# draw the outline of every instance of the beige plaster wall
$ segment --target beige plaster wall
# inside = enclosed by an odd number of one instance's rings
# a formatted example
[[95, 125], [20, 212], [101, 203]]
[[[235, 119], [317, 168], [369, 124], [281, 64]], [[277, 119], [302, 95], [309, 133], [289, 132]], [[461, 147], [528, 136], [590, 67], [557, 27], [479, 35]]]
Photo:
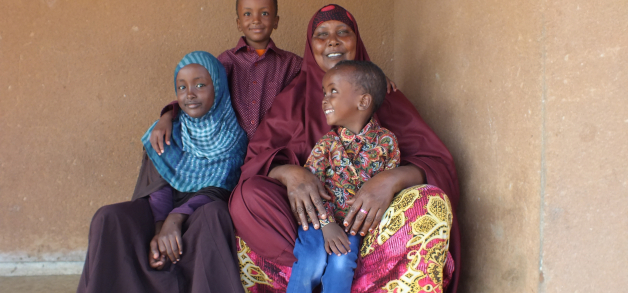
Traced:
[[[94, 212], [101, 206], [130, 199], [140, 163], [141, 146], [139, 138], [158, 115], [160, 108], [174, 98], [172, 79], [173, 69], [184, 54], [194, 50], [204, 50], [217, 54], [234, 46], [240, 35], [235, 25], [235, 1], [209, 1], [197, 0], [175, 1], [120, 0], [94, 1], [45, 0], [25, 1], [0, 1], [0, 151], [0, 262], [47, 260], [79, 261], [84, 258], [89, 223]], [[391, 75], [393, 71], [391, 60], [393, 27], [360, 20], [377, 19], [391, 24], [393, 17], [393, 7], [382, 1], [337, 1], [356, 16], [364, 32], [363, 36], [373, 58]], [[280, 0], [279, 4], [280, 26], [273, 36], [277, 46], [302, 55], [304, 50], [306, 26], [313, 13], [328, 1]]]
[[542, 292], [625, 292], [628, 287], [628, 196], [628, 85], [628, 2], [620, 0], [588, 1], [577, 0], [573, 1], [549, 1], [544, 12], [546, 58], [544, 62], [546, 91], [545, 98], [545, 132], [544, 140], [546, 175], [541, 233], [542, 241], [541, 253], [544, 281], [541, 286]]
[[399, 0], [395, 3], [395, 76], [401, 87], [452, 152], [457, 162], [462, 192], [459, 214], [463, 239], [463, 260], [461, 292], [624, 292], [627, 285], [628, 236], [626, 232], [628, 207], [628, 169], [625, 162], [628, 155], [628, 89], [627, 85], [628, 45], [627, 5], [625, 1], [425, 1]]
[[458, 212], [463, 244], [462, 275], [461, 292], [536, 292], [538, 278], [539, 224], [541, 122], [542, 70], [539, 36], [541, 25], [538, 5], [507, 1], [402, 1], [395, 2], [395, 74], [402, 88], [413, 100], [416, 107], [449, 148], [455, 158], [461, 186], [461, 198]]
[[[620, 292], [628, 286], [628, 271], [622, 268], [628, 260], [628, 219], [628, 166], [628, 135], [628, 21], [628, 5], [623, 0], [583, 1], [551, 1], [445, 0], [347, 1], [335, 1], [349, 9], [357, 18], [371, 57], [392, 77], [450, 149], [456, 160], [462, 193], [458, 214], [463, 238], [463, 260], [461, 292]], [[172, 99], [172, 70], [181, 57], [191, 50], [205, 50], [217, 54], [233, 46], [239, 36], [235, 26], [234, 1], [106, 1], [0, 1], [0, 233], [0, 261], [83, 260], [90, 218], [98, 207], [130, 198], [139, 166], [140, 136], [156, 117], [160, 107]], [[280, 0], [280, 26], [273, 36], [277, 45], [302, 56], [307, 22], [314, 12], [329, 1]]]

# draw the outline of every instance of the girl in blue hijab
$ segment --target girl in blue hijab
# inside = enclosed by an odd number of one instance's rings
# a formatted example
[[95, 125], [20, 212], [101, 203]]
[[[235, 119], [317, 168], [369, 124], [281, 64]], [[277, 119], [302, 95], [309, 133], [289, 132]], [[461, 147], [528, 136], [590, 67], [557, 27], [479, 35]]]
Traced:
[[225, 70], [216, 58], [207, 52], [197, 51], [187, 54], [177, 65], [174, 76], [175, 90], [181, 111], [175, 115], [170, 144], [165, 145], [163, 151], [158, 152], [150, 145], [149, 136], [156, 123], [151, 126], [142, 138], [145, 153], [132, 201], [105, 206], [98, 210], [91, 222], [87, 257], [77, 292], [209, 292], [244, 292], [240, 281], [233, 226], [226, 204], [232, 190], [238, 181], [247, 146], [246, 135], [237, 122], [231, 103]]
[[156, 121], [141, 138], [147, 153], [160, 175], [175, 189], [182, 192], [195, 192], [207, 186], [212, 186], [232, 190], [239, 178], [239, 169], [243, 162], [247, 144], [245, 133], [238, 124], [231, 103], [225, 69], [214, 56], [206, 52], [198, 51], [187, 54], [179, 63], [175, 71], [175, 90], [179, 106], [183, 110], [173, 122], [172, 143], [164, 146], [164, 151], [158, 154], [152, 147], [149, 138]]
[[149, 139], [156, 122], [150, 127], [142, 138], [146, 153], [159, 174], [167, 183], [157, 191], [150, 194], [150, 202], [157, 225], [164, 223], [150, 244], [153, 257], [148, 259], [152, 268], [160, 269], [165, 263], [166, 257], [175, 264], [180, 258], [182, 247], [180, 236], [181, 224], [198, 207], [214, 199], [226, 200], [238, 181], [247, 146], [246, 135], [237, 122], [231, 103], [225, 69], [214, 56], [206, 52], [198, 51], [188, 54], [180, 61], [175, 70], [174, 84], [180, 111], [173, 122], [172, 141], [159, 153], [152, 147]]

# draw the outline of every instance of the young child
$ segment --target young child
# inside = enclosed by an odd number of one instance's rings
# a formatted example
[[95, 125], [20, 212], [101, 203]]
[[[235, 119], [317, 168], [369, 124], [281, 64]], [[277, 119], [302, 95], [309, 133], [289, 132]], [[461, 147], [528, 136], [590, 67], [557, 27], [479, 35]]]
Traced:
[[[240, 125], [245, 131], [249, 139], [253, 136], [261, 120], [272, 104], [274, 98], [300, 73], [302, 58], [292, 53], [277, 48], [270, 37], [274, 29], [277, 29], [279, 20], [277, 0], [236, 0], [237, 24], [238, 30], [244, 34], [235, 47], [220, 54], [218, 59], [226, 69], [234, 109]], [[173, 102], [162, 111], [162, 116], [163, 123], [159, 123], [150, 139], [154, 147], [163, 153], [163, 137], [168, 145], [169, 141], [169, 123], [171, 116], [170, 110], [174, 109], [174, 116], [178, 110], [177, 105]]]
[[[306, 231], [300, 225], [294, 250], [294, 254], [297, 259], [293, 266], [287, 292], [310, 292], [322, 282], [322, 293], [337, 292], [350, 292], [360, 244], [361, 236], [347, 234], [340, 225], [351, 207], [345, 202], [352, 198], [365, 182], [380, 172], [397, 167], [400, 160], [400, 154], [396, 138], [393, 133], [379, 125], [372, 115], [382, 103], [386, 95], [387, 85], [386, 77], [380, 68], [368, 61], [341, 61], [326, 73], [323, 79], [324, 96], [322, 106], [328, 124], [334, 126], [314, 147], [305, 165], [323, 182], [326, 190], [333, 199], [324, 202], [328, 218], [321, 220], [321, 230], [314, 229], [311, 223]], [[369, 211], [359, 210], [365, 214]]]
[[[155, 269], [162, 269], [168, 260], [175, 263], [180, 260], [183, 244], [181, 240], [182, 224], [195, 209], [214, 200], [221, 200], [226, 202], [240, 175], [240, 170], [246, 151], [247, 140], [245, 133], [238, 124], [232, 107], [224, 69], [217, 59], [207, 52], [198, 51], [187, 54], [177, 66], [174, 79], [178, 105], [182, 110], [173, 121], [172, 142], [165, 147], [166, 152], [162, 155], [158, 154], [148, 141], [155, 122], [141, 139], [150, 162], [158, 173], [145, 180], [151, 184], [140, 189], [157, 191], [142, 193], [149, 193], [149, 201], [156, 225], [155, 235], [150, 243], [149, 256], [149, 265]], [[138, 183], [143, 180], [141, 174]]]

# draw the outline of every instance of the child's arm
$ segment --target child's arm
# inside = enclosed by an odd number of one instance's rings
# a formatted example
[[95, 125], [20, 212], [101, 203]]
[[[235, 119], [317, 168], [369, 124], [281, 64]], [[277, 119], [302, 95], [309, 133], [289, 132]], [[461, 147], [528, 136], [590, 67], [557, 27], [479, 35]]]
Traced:
[[164, 143], [170, 145], [170, 138], [172, 131], [172, 122], [178, 111], [180, 111], [177, 101], [173, 101], [165, 107], [162, 111], [162, 115], [153, 129], [150, 136], [149, 140], [154, 150], [160, 155], [164, 153]]
[[[166, 208], [157, 209], [153, 208], [156, 222], [156, 233], [150, 244], [149, 264], [154, 268], [160, 270], [164, 266], [167, 256], [169, 260], [175, 263], [181, 259], [183, 245], [181, 235], [181, 229], [182, 225], [193, 212], [198, 208], [212, 201], [210, 197], [202, 194], [198, 194], [190, 199], [179, 207], [172, 209], [172, 205], [166, 212], [167, 217], [162, 215]], [[151, 194], [151, 200], [153, 199]]]
[[172, 196], [172, 188], [169, 186], [165, 186], [149, 195], [149, 202], [155, 222], [155, 235], [149, 245], [149, 266], [157, 270], [161, 270], [165, 266], [166, 258], [166, 254], [161, 253], [158, 246], [158, 236], [162, 228], [164, 221], [167, 217], [169, 212], [173, 209], [174, 204]]
[[337, 255], [346, 254], [351, 251], [350, 248], [350, 242], [346, 234], [342, 228], [336, 223], [330, 223], [322, 228], [325, 244], [325, 250], [330, 256], [332, 252]]
[[395, 83], [387, 77], [386, 76], [387, 86], [387, 93], [389, 93], [391, 92], [391, 88], [395, 93], [397, 91], [397, 87]]

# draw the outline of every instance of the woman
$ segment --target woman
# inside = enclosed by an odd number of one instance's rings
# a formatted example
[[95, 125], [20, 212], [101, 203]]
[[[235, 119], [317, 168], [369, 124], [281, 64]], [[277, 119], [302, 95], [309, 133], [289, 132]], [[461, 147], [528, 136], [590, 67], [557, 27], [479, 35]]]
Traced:
[[235, 238], [232, 223], [228, 213], [226, 200], [237, 181], [246, 146], [246, 135], [238, 124], [232, 107], [224, 69], [217, 59], [206, 52], [196, 51], [185, 56], [175, 70], [175, 89], [181, 110], [173, 127], [172, 143], [158, 154], [151, 146], [148, 137], [155, 123], [141, 139], [146, 150], [132, 201], [102, 207], [95, 214], [90, 227], [88, 252], [77, 292], [243, 292], [238, 273]]
[[[323, 74], [340, 60], [370, 60], [352, 15], [339, 5], [327, 5], [317, 12], [309, 23], [304, 60], [300, 74], [276, 99], [250, 142], [240, 180], [230, 199], [229, 208], [237, 231], [242, 283], [251, 292], [279, 292], [284, 290], [294, 260], [293, 251], [297, 224], [307, 225], [307, 218], [316, 219], [317, 213], [324, 214], [321, 198], [326, 196], [320, 183], [312, 174], [302, 167], [317, 140], [329, 130], [321, 106], [321, 85]], [[458, 182], [451, 155], [442, 143], [423, 121], [413, 106], [401, 92], [389, 93], [376, 115], [381, 125], [391, 130], [398, 138], [402, 159], [402, 167], [380, 173], [367, 182], [357, 194], [345, 222], [348, 231], [365, 235], [352, 288], [353, 292], [378, 292], [382, 290], [401, 292], [442, 291], [455, 292], [459, 273], [459, 269], [460, 249], [459, 234], [453, 208], [458, 204]]]

